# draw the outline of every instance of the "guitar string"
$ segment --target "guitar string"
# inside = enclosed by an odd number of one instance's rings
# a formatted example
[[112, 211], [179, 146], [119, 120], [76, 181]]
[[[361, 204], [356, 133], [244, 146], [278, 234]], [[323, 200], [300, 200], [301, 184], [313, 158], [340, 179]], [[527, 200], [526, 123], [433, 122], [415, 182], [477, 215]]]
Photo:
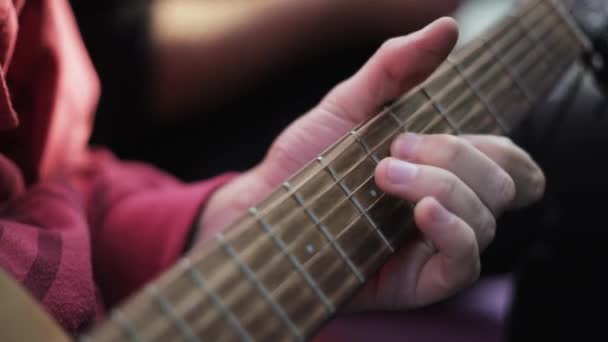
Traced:
[[[333, 265], [328, 265], [328, 272], [335, 268], [336, 265], [339, 266], [343, 263], [340, 262], [334, 262]], [[367, 231], [367, 236], [375, 235], [375, 233], [371, 230]], [[291, 277], [286, 277], [286, 281], [284, 282], [289, 282]], [[326, 245], [324, 249], [330, 249], [328, 244]], [[273, 293], [274, 296], [274, 292], [280, 291], [280, 288], [277, 288]], [[376, 202], [376, 203], [380, 202], [382, 198], [379, 198]], [[358, 219], [362, 219], [363, 215], [360, 215]], [[296, 275], [296, 273], [292, 271], [291, 275]], [[373, 177], [371, 177], [367, 180], [369, 180], [373, 179]], [[384, 197], [384, 194], [380, 195]], [[374, 205], [372, 207], [376, 205], [374, 203]], [[353, 192], [356, 193], [356, 191]]]
[[[336, 181], [331, 183], [327, 188], [331, 188], [333, 187], [350, 175], [350, 173], [360, 165], [360, 163], [365, 161], [366, 159], [364, 158], [353, 164], [347, 173]], [[419, 119], [418, 114], [424, 114], [425, 110], [429, 109], [430, 105], [429, 103], [426, 103], [415, 113], [407, 120], [412, 121], [415, 119]], [[483, 85], [487, 82], [491, 81], [492, 77], [491, 73], [488, 73], [487, 77], [479, 84]], [[462, 104], [461, 97], [453, 103], [455, 104], [451, 107], [455, 107]], [[327, 193], [323, 191], [318, 194], [311, 200], [315, 200], [319, 198], [324, 194]], [[470, 94], [468, 89], [463, 92], [464, 95], [474, 96]], [[290, 194], [284, 196], [285, 199], [289, 199], [292, 195]], [[380, 144], [385, 143], [387, 139], [384, 139]], [[284, 221], [280, 221], [274, 224], [277, 225]], [[302, 209], [301, 207], [299, 212], [297, 213], [301, 213]], [[294, 215], [290, 215], [290, 216], [286, 218], [290, 218]], [[437, 115], [434, 112], [433, 115]], [[328, 215], [326, 215], [322, 218], [324, 218]], [[397, 130], [398, 128], [394, 129]]]
[[[353, 194], [357, 192], [355, 190], [355, 192]], [[358, 217], [361, 218], [363, 216]], [[343, 231], [341, 234], [344, 233]], [[372, 178], [368, 179], [369, 180]], [[377, 202], [378, 202], [378, 201], [377, 200]], [[278, 288], [277, 287], [277, 289], [278, 289]]]

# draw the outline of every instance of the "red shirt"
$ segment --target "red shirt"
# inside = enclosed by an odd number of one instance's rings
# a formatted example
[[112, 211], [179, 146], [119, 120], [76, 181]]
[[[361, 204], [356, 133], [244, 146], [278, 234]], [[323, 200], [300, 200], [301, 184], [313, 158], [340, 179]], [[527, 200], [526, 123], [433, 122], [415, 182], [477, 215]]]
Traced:
[[66, 0], [0, 0], [0, 154], [0, 266], [11, 274], [31, 292], [70, 333], [75, 333], [89, 325], [103, 312], [103, 307], [114, 304], [152, 278], [179, 258], [197, 215], [206, 200], [217, 187], [227, 181], [227, 176], [204, 182], [186, 185], [166, 174], [142, 164], [120, 162], [106, 152], [89, 150], [86, 145], [99, 92], [99, 83], [78, 32], [75, 21]]

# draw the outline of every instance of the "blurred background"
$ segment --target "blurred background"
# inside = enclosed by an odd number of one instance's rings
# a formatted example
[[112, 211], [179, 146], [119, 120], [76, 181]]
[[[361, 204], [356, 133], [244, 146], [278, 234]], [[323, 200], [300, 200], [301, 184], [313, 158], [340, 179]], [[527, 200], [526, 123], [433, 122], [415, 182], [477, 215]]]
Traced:
[[[257, 47], [254, 39], [262, 39], [258, 36], [234, 33], [227, 27], [224, 39], [241, 43], [238, 47], [207, 41], [219, 38], [208, 38], [201, 34], [195, 38], [208, 43], [196, 51], [176, 47], [173, 54], [186, 53], [200, 60], [198, 64], [187, 61], [199, 79], [190, 81], [189, 85], [198, 93], [180, 101], [171, 96], [172, 106], [149, 100], [156, 97], [150, 90], [150, 83], [159, 82], [155, 75], [159, 69], [153, 59], [157, 58], [151, 31], [153, 8], [148, 0], [106, 1], [101, 5], [79, 0], [73, 0], [73, 5], [86, 43], [102, 80], [103, 91], [92, 143], [108, 146], [121, 157], [148, 161], [187, 180], [196, 180], [230, 170], [244, 171], [260, 160], [273, 139], [290, 122], [316, 104], [329, 89], [358, 69], [386, 38], [413, 31], [439, 14], [453, 14], [461, 24], [461, 44], [489, 25], [510, 7], [512, 0], [480, 0], [462, 1], [463, 5], [455, 12], [450, 10], [460, 1], [431, 0], [427, 5], [407, 5], [407, 1], [380, 1], [378, 7], [390, 7], [384, 13], [398, 8], [411, 15], [396, 15], [385, 24], [376, 24], [370, 19], [359, 18], [357, 14], [345, 15], [347, 5], [331, 12], [332, 18], [309, 16], [317, 21], [312, 28], [302, 24], [301, 32], [287, 29], [282, 38], [276, 33], [262, 38], [276, 42], [267, 54], [261, 56], [253, 50], [268, 48], [268, 44]], [[175, 8], [184, 7], [184, 11], [200, 11], [199, 26], [191, 30], [211, 30], [220, 25], [205, 12], [224, 12], [219, 8], [188, 8], [192, 2], [217, 4], [217, 1], [157, 0]], [[219, 73], [211, 62], [204, 64], [205, 59], [219, 59], [227, 65]], [[240, 18], [244, 30], [257, 30], [254, 24]], [[167, 84], [162, 93], [180, 93], [180, 89]], [[251, 58], [251, 63], [232, 60], [237, 56], [242, 59]], [[280, 13], [265, 20], [283, 20]], [[213, 51], [224, 49], [225, 55], [220, 57]], [[244, 1], [228, 0], [236, 7]], [[350, 16], [355, 19], [335, 20], [343, 16]], [[177, 17], [186, 15], [175, 10]], [[350, 22], [360, 19], [364, 24]], [[158, 11], [171, 12], [164, 7]], [[428, 10], [435, 5], [439, 10]], [[254, 13], [251, 17], [265, 15]]]

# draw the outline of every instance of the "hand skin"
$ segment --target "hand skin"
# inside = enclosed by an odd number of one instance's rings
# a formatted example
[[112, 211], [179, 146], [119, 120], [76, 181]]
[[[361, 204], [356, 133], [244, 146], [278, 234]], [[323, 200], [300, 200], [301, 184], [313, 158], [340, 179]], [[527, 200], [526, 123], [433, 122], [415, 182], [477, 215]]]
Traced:
[[[391, 156], [380, 162], [375, 171], [375, 180], [380, 189], [397, 197], [416, 204], [414, 214], [420, 237], [410, 242], [389, 259], [374, 279], [370, 280], [349, 306], [350, 310], [387, 309], [407, 309], [419, 307], [447, 298], [476, 280], [480, 271], [479, 254], [492, 242], [496, 227], [496, 217], [506, 210], [532, 203], [542, 197], [545, 182], [543, 173], [525, 152], [505, 138], [493, 136], [463, 136], [406, 134], [397, 138], [392, 145]], [[414, 34], [389, 40], [377, 52], [356, 74], [332, 90], [319, 105], [291, 125], [277, 139], [261, 163], [216, 192], [201, 217], [201, 238], [206, 240], [258, 202], [274, 188], [363, 120], [377, 113], [381, 106], [421, 82], [441, 64], [452, 49], [458, 37], [457, 25], [452, 19], [442, 18]]]
[[175, 113], [202, 107], [209, 108], [280, 66], [306, 55], [340, 48], [364, 41], [379, 41], [389, 37], [406, 33], [419, 28], [442, 15], [446, 15], [455, 9], [461, 0], [280, 0], [227, 0], [223, 1], [203, 0], [154, 0], [152, 4], [150, 17], [151, 75], [148, 92], [149, 105], [158, 116], [154, 118], [163, 122], [179, 119]]

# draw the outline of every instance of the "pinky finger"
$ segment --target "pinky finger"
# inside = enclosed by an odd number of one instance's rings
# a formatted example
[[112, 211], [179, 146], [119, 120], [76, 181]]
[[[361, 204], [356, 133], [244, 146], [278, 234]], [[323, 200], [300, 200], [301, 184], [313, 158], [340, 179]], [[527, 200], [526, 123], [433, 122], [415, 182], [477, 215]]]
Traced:
[[428, 197], [420, 201], [417, 205], [414, 212], [416, 223], [424, 238], [434, 248], [436, 252], [421, 269], [416, 287], [417, 305], [426, 305], [446, 298], [474, 282], [478, 278], [480, 271], [479, 249], [473, 229], [464, 221], [446, 209], [434, 198]]

